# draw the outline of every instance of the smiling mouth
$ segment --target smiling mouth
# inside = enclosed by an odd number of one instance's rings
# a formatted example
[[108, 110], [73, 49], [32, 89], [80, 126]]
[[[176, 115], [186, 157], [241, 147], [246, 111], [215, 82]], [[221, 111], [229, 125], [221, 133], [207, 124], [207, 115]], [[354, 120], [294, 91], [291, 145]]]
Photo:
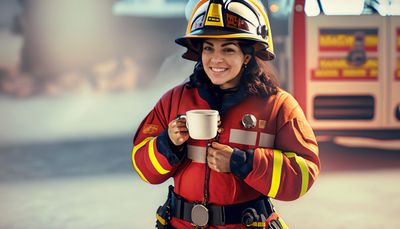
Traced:
[[211, 71], [218, 73], [224, 72], [228, 70], [228, 68], [222, 68], [210, 67]]

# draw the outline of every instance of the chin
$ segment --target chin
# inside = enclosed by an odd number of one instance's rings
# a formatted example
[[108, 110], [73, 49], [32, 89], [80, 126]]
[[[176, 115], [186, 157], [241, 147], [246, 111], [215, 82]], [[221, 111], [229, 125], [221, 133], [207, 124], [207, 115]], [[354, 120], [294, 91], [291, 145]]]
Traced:
[[221, 82], [217, 80], [218, 81], [212, 80], [211, 81], [213, 85], [215, 85], [220, 86], [224, 84], [224, 82]]

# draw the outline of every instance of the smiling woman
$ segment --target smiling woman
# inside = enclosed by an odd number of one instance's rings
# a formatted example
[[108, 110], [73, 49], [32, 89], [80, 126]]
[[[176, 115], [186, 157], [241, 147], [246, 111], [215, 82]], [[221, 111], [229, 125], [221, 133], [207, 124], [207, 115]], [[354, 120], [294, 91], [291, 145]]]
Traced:
[[[133, 140], [132, 165], [143, 181], [153, 184], [162, 183], [172, 177], [175, 187], [170, 187], [167, 202], [157, 210], [157, 228], [191, 228], [195, 227], [211, 228], [288, 228], [275, 211], [271, 202], [271, 198], [288, 201], [296, 199], [304, 195], [311, 187], [319, 173], [318, 147], [312, 130], [304, 116], [303, 112], [293, 97], [278, 87], [276, 81], [265, 63], [275, 57], [268, 18], [262, 5], [257, 0], [202, 0], [194, 7], [184, 36], [175, 40], [186, 49], [183, 58], [197, 62], [189, 81], [175, 87], [166, 93], [144, 119], [138, 129]], [[210, 139], [198, 138], [196, 133], [203, 133], [205, 127], [217, 128], [217, 122], [205, 122], [206, 118], [198, 118], [197, 128], [192, 128], [183, 116], [189, 114], [195, 110], [209, 110], [220, 115], [219, 127], [215, 137]]]

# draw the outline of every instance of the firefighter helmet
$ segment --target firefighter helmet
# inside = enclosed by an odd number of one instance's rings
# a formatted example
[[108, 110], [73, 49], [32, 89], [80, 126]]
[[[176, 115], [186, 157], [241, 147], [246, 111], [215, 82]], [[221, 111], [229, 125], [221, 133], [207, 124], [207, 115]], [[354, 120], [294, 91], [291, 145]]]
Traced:
[[203, 39], [217, 38], [224, 39], [235, 39], [249, 41], [253, 43], [255, 48], [255, 55], [264, 60], [272, 60], [274, 57], [272, 38], [269, 22], [266, 12], [262, 4], [257, 0], [200, 0], [195, 6], [191, 14], [187, 27], [185, 36], [176, 39], [175, 42], [187, 48], [187, 52], [183, 54], [183, 58], [191, 60], [197, 61], [200, 55], [196, 40]]

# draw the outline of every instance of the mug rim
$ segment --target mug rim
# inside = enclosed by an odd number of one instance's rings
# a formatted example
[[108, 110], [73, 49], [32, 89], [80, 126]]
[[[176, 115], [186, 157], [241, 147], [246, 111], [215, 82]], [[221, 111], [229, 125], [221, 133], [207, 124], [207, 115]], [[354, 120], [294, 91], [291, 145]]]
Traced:
[[193, 109], [195, 110], [190, 110], [186, 112], [186, 114], [197, 115], [217, 115], [220, 113], [216, 110], [210, 109]]

